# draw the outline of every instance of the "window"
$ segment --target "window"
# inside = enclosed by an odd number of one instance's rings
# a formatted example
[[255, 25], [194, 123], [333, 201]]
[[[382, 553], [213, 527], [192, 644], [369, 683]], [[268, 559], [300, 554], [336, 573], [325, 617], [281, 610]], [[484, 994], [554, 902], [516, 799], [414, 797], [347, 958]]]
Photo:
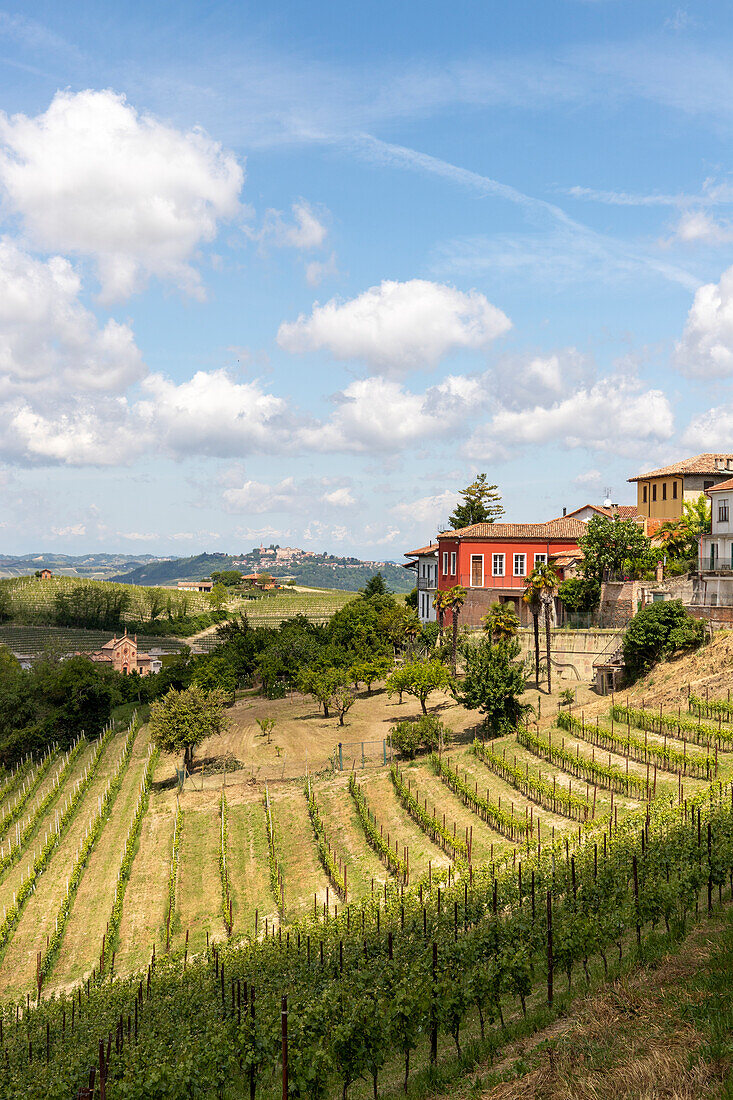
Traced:
[[514, 565], [513, 572], [514, 576], [524, 577], [526, 574], [526, 554], [522, 553], [515, 553], [514, 556], [513, 567]]
[[655, 483], [652, 487], [652, 501], [656, 503], [657, 497], [657, 486]]
[[535, 553], [534, 558], [534, 565], [545, 564], [547, 561], [547, 553]]
[[496, 577], [500, 577], [504, 576], [505, 555], [503, 554], [496, 553], [492, 555], [492, 575]]
[[729, 519], [729, 508], [728, 499], [721, 499], [718, 503], [718, 522], [727, 523]]
[[667, 498], [667, 483], [665, 482], [662, 486], [662, 500], [666, 500]]
[[456, 552], [451, 552], [451, 575], [455, 576], [456, 572], [456, 562], [457, 556]]
[[448, 553], [444, 551], [443, 556], [443, 574], [447, 576], [448, 574]]
[[471, 555], [471, 587], [483, 587], [484, 581], [484, 560], [483, 555]]
[[672, 487], [673, 490], [672, 495], [673, 499], [678, 499], [678, 482], [674, 480]]
[[648, 488], [645, 484], [642, 489], [643, 495], [643, 503], [647, 505], [648, 499]]

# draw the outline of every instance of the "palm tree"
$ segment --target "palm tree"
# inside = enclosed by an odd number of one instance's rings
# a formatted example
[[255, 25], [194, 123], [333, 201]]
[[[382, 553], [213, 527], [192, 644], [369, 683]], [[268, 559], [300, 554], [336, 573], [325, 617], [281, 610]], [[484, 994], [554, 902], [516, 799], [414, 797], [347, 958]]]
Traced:
[[535, 657], [535, 668], [536, 690], [539, 691], [540, 646], [539, 639], [539, 618], [542, 608], [542, 604], [539, 590], [536, 584], [536, 569], [524, 580], [525, 586], [522, 599], [527, 606], [532, 616], [533, 622]]
[[444, 593], [446, 607], [450, 609], [452, 614], [452, 638], [451, 661], [452, 671], [454, 676], [456, 675], [457, 657], [458, 627], [458, 622], [461, 609], [467, 597], [467, 589], [460, 585], [455, 585]]
[[496, 603], [491, 606], [489, 614], [482, 619], [484, 630], [491, 634], [492, 642], [508, 641], [516, 636], [519, 626], [519, 620], [511, 603]]
[[446, 595], [448, 590], [436, 590], [433, 600], [433, 606], [437, 612], [440, 634], [440, 640], [442, 643], [444, 628], [444, 614], [448, 607], [446, 600]]
[[534, 583], [543, 609], [545, 622], [546, 650], [548, 689], [549, 694], [551, 691], [551, 622], [554, 597], [559, 585], [559, 580], [553, 564], [548, 563], [541, 563], [533, 569]]

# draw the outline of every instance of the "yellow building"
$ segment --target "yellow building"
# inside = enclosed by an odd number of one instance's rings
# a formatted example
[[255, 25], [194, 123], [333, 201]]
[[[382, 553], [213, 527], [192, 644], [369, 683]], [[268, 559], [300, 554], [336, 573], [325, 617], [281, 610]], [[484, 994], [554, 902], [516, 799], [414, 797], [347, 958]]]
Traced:
[[639, 514], [646, 517], [667, 520], [679, 518], [682, 514], [682, 501], [696, 499], [702, 493], [733, 476], [733, 454], [702, 454], [627, 480], [637, 484], [637, 509]]

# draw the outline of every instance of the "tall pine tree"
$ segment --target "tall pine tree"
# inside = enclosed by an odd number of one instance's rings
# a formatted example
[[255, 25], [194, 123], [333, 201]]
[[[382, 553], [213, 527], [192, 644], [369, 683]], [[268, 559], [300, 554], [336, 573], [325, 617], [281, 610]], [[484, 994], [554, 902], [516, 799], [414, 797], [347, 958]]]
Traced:
[[483, 473], [478, 475], [473, 483], [459, 493], [463, 502], [458, 504], [449, 518], [450, 526], [454, 529], [458, 529], [478, 523], [492, 523], [504, 515], [504, 511], [497, 485], [491, 485], [487, 483], [487, 475]]

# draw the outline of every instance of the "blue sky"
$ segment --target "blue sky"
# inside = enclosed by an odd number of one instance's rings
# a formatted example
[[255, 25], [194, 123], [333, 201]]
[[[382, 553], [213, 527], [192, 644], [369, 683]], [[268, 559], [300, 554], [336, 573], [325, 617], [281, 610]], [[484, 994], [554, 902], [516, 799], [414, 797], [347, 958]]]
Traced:
[[4, 552], [121, 550], [164, 554], [244, 550], [261, 541], [396, 559], [444, 524], [458, 489], [484, 470], [498, 483], [512, 520], [543, 520], [606, 494], [631, 502], [628, 476], [689, 454], [733, 448], [733, 179], [729, 153], [733, 131], [733, 12], [729, 4], [612, 0], [535, 0], [531, 2], [343, 5], [334, 3], [29, 4], [0, 11], [0, 539]]

